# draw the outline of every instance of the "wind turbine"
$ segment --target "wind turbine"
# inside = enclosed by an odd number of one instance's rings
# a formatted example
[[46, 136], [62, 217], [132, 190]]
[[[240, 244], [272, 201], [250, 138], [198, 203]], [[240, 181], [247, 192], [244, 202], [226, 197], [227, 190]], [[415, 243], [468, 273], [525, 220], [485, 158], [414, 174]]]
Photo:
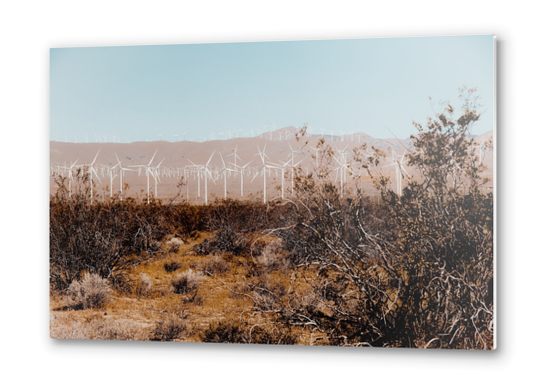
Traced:
[[151, 170], [150, 166], [156, 155], [157, 151], [158, 150], [156, 150], [150, 161], [147, 165], [143, 165], [129, 166], [132, 167], [141, 169], [144, 168], [146, 173], [147, 179], [147, 204], [150, 204], [150, 176]]
[[[267, 155], [265, 153], [266, 145], [264, 145], [263, 151], [260, 151], [259, 146], [257, 147], [258, 149], [258, 154], [254, 155], [256, 156], [260, 156], [260, 157], [262, 161], [262, 167], [260, 168], [260, 172], [263, 171], [264, 180], [263, 199], [264, 204], [265, 204], [267, 200], [266, 189], [266, 169], [269, 168], [277, 168], [276, 166], [268, 165], [266, 163], [266, 158], [268, 159]], [[258, 174], [258, 172], [253, 178], [252, 180], [254, 180]]]
[[132, 170], [127, 168], [123, 168], [121, 164], [121, 162], [116, 153], [115, 154], [115, 155], [117, 159], [119, 168], [120, 182], [120, 199], [122, 202], [122, 196], [123, 184], [122, 180], [124, 171], [131, 171], [135, 172], [135, 170]]
[[322, 148], [314, 147], [310, 146], [310, 148], [316, 151], [316, 166], [318, 169], [319, 165], [319, 150]]
[[485, 142], [482, 143], [478, 145], [473, 146], [473, 148], [478, 148], [479, 150], [479, 160], [478, 164], [479, 166], [482, 162], [482, 150], [485, 149]]
[[[285, 171], [287, 167], [289, 167], [289, 162], [285, 162], [279, 161], [283, 164], [281, 165], [270, 163], [270, 164], [274, 165], [276, 168], [281, 170], [281, 198], [284, 199], [284, 193], [285, 187], [284, 189]], [[293, 168], [297, 167], [303, 160], [300, 160], [299, 162], [292, 167], [292, 175], [293, 173]], [[293, 175], [292, 178], [293, 180]]]
[[118, 165], [117, 163], [114, 167], [104, 166], [106, 167], [108, 171], [107, 171], [110, 177], [110, 196], [112, 199], [113, 193], [112, 194], [113, 187], [113, 180], [117, 175], [114, 171], [114, 170]]
[[197, 165], [190, 160], [188, 158], [188, 161], [194, 165], [198, 170], [198, 171], [203, 172], [205, 179], [205, 202], [206, 206], [208, 204], [207, 189], [207, 179], [208, 177], [214, 182], [211, 171], [210, 172], [209, 164], [216, 151], [214, 151], [205, 165]]
[[93, 174], [97, 177], [101, 184], [101, 181], [97, 173], [95, 167], [94, 169], [94, 164], [99, 154], [101, 149], [99, 149], [94, 159], [91, 164], [87, 165], [88, 166], [88, 170], [90, 174], [90, 182], [91, 204], [93, 204]]
[[295, 163], [295, 153], [303, 154], [302, 153], [301, 151], [296, 151], [292, 148], [291, 144], [289, 144], [291, 152], [290, 155], [292, 166], [291, 165], [292, 177], [292, 194], [294, 190], [294, 169], [300, 162], [296, 164]]
[[228, 171], [232, 171], [234, 172], [238, 170], [234, 169], [227, 168], [221, 153], [219, 153], [223, 164], [223, 168], [221, 170], [224, 180], [224, 199], [228, 198], [227, 197], [227, 173]]
[[403, 176], [402, 174], [403, 170], [407, 175], [409, 178], [410, 176], [406, 170], [403, 165], [407, 162], [404, 158], [406, 151], [404, 151], [402, 156], [400, 160], [397, 160], [397, 157], [392, 149], [394, 157], [394, 159], [391, 164], [387, 165], [383, 167], [394, 166], [396, 167], [397, 193], [400, 197], [402, 195], [401, 180]]
[[79, 159], [78, 159], [69, 167], [68, 171], [68, 175], [69, 191], [69, 197], [71, 197], [71, 182], [73, 178], [73, 169]]
[[229, 155], [227, 155], [227, 157], [231, 156], [235, 157], [234, 158], [233, 164], [236, 169], [237, 167], [236, 159], [237, 161], [237, 159], [241, 160], [237, 153], [238, 145], [236, 145], [234, 152]]
[[241, 197], [243, 197], [243, 176], [245, 169], [252, 161], [252, 160], [243, 166], [242, 167], [238, 166], [236, 166], [240, 169], [241, 179]]
[[159, 168], [165, 159], [165, 157], [158, 165], [157, 167], [151, 167], [150, 170], [151, 174], [153, 177], [155, 181], [155, 195], [154, 193], [155, 199], [157, 196], [157, 183], [160, 182], [161, 182], [159, 175]]
[[336, 168], [341, 177], [340, 180], [341, 186], [340, 190], [341, 198], [343, 198], [344, 185], [346, 177], [346, 171], [348, 168], [347, 155], [346, 150], [347, 152], [347, 146], [342, 150], [341, 150], [337, 147], [336, 147], [340, 155], [340, 159], [336, 158], [338, 157], [333, 156], [335, 160], [339, 163], [339, 167]]

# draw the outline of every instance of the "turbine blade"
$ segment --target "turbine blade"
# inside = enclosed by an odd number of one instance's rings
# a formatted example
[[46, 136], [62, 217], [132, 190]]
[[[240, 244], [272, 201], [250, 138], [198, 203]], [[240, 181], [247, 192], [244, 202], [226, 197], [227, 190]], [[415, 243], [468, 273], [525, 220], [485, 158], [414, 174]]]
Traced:
[[97, 153], [94, 159], [91, 164], [92, 165], [93, 165], [97, 158], [99, 153], [100, 153], [101, 148], [100, 148]]
[[157, 153], [158, 149], [157, 149], [154, 154], [149, 163], [148, 166], [150, 166], [150, 165], [154, 159]]
[[216, 151], [217, 150], [213, 151], [213, 152], [208, 161], [206, 164], [206, 166], [208, 166], [210, 162]]

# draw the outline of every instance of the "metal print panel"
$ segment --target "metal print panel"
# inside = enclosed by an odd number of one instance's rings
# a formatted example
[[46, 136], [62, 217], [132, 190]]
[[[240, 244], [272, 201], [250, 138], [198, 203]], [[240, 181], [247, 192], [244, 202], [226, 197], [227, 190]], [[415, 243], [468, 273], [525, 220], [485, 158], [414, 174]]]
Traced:
[[55, 48], [50, 51], [50, 330], [51, 338], [335, 346], [490, 350], [495, 348], [494, 241], [494, 36], [488, 36], [439, 37], [74, 48]]

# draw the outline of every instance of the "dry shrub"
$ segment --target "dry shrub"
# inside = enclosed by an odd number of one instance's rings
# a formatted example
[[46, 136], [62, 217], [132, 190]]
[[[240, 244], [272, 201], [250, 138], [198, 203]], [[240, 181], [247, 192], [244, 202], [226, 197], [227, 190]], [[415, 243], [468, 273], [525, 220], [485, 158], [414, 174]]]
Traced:
[[179, 338], [187, 333], [188, 329], [188, 323], [185, 317], [179, 314], [173, 313], [167, 315], [158, 321], [152, 331], [153, 338], [151, 339], [154, 341], [171, 341]]
[[137, 295], [145, 297], [149, 295], [152, 291], [153, 285], [153, 283], [149, 275], [145, 274], [142, 273], [140, 276], [140, 280], [137, 287]]
[[215, 343], [228, 343], [273, 344], [295, 344], [299, 338], [288, 328], [272, 325], [251, 325], [245, 321], [233, 320], [225, 320], [223, 321], [213, 322], [203, 331], [202, 338], [202, 342]]
[[174, 272], [179, 269], [182, 268], [182, 263], [180, 263], [176, 261], [169, 261], [171, 262], [166, 262], [164, 263], [164, 267], [165, 271], [169, 273]]
[[88, 339], [111, 340], [149, 340], [148, 331], [142, 326], [136, 322], [128, 320], [116, 320], [103, 318], [102, 316], [95, 316], [81, 320], [76, 320], [59, 316], [53, 313], [50, 319], [50, 337], [57, 339]]
[[287, 273], [294, 267], [288, 255], [283, 249], [282, 243], [282, 239], [275, 239], [268, 243], [267, 243], [255, 257], [256, 262], [258, 266], [268, 271], [279, 271], [283, 273]]
[[185, 294], [190, 292], [197, 288], [200, 283], [204, 278], [202, 274], [191, 269], [187, 270], [178, 274], [171, 280], [171, 284], [173, 288], [173, 292], [177, 294]]
[[213, 322], [209, 324], [208, 328], [203, 331], [202, 337], [202, 341], [208, 343], [248, 343], [248, 335], [247, 324], [243, 322], [234, 320]]
[[81, 281], [73, 281], [67, 290], [67, 300], [70, 306], [86, 309], [91, 308], [98, 308], [103, 306], [103, 305], [111, 300], [110, 293], [111, 295], [111, 290], [110, 283], [96, 274], [92, 274], [86, 273], [83, 277]]
[[250, 202], [241, 202], [237, 200], [228, 199], [224, 200], [219, 200], [207, 208], [207, 220], [208, 230], [213, 231], [214, 235], [211, 239], [207, 239], [201, 243], [192, 248], [197, 254], [204, 255], [212, 254], [216, 251], [225, 252], [230, 252], [236, 255], [241, 255], [250, 253], [250, 249], [252, 238], [252, 234], [266, 229], [268, 222], [268, 214], [266, 206], [258, 203]]
[[230, 268], [229, 263], [225, 261], [223, 257], [219, 255], [217, 255], [203, 263], [202, 267], [205, 272], [212, 274], [224, 274], [229, 272]]
[[[272, 321], [305, 326], [325, 334], [332, 345], [472, 349], [492, 349], [494, 332], [493, 273], [493, 194], [486, 189], [485, 166], [479, 162], [471, 134], [472, 125], [479, 119], [474, 90], [464, 90], [462, 116], [455, 118], [454, 108], [448, 106], [424, 127], [415, 123], [420, 132], [412, 138], [414, 147], [403, 155], [408, 166], [417, 170], [416, 180], [403, 175], [408, 182], [400, 192], [390, 187], [390, 177], [374, 169], [385, 157], [385, 153], [373, 147], [375, 154], [366, 160], [363, 147], [354, 152], [354, 160], [367, 170], [380, 194], [380, 203], [371, 203], [360, 190], [344, 199], [329, 175], [335, 166], [331, 147], [322, 147], [321, 165], [315, 175], [297, 175], [291, 215], [297, 223], [275, 232], [283, 241], [298, 269], [307, 268], [313, 272], [313, 280], [307, 279], [314, 289], [311, 301], [317, 305], [293, 305], [297, 291], [290, 292], [287, 300], [262, 300], [255, 305], [262, 315], [274, 314]], [[261, 295], [257, 289], [252, 296], [258, 300]], [[298, 278], [297, 284], [306, 283]]]
[[73, 281], [81, 279], [83, 273], [87, 272], [96, 274], [108, 279], [117, 287], [124, 284], [130, 269], [149, 260], [162, 251], [160, 242], [170, 228], [168, 223], [165, 219], [170, 208], [153, 199], [150, 204], [144, 204], [128, 197], [121, 202], [118, 195], [105, 201], [99, 201], [97, 197], [90, 197], [91, 183], [87, 167], [74, 172], [70, 195], [67, 178], [59, 177], [55, 178], [59, 188], [56, 194], [50, 198], [50, 281], [53, 288], [64, 291]]

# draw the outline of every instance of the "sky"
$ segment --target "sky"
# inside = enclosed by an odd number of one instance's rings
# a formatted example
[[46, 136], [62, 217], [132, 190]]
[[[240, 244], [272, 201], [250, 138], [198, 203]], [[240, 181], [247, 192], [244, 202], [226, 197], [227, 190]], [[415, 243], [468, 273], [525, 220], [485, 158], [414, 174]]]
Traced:
[[458, 90], [460, 86], [477, 87], [482, 106], [482, 118], [473, 129], [473, 134], [481, 134], [493, 129], [494, 69], [493, 35], [472, 36], [261, 42], [68, 48], [51, 48], [50, 53], [50, 139], [58, 141], [81, 142], [109, 141], [124, 142], [164, 140], [173, 141], [184, 139], [198, 141], [231, 137], [245, 137], [288, 126], [300, 127], [307, 123], [311, 132], [333, 134], [361, 132], [377, 138], [399, 137], [404, 139], [417, 132], [411, 121], [425, 123], [427, 118], [442, 110], [441, 102], [450, 101], [457, 109], [461, 106]]

